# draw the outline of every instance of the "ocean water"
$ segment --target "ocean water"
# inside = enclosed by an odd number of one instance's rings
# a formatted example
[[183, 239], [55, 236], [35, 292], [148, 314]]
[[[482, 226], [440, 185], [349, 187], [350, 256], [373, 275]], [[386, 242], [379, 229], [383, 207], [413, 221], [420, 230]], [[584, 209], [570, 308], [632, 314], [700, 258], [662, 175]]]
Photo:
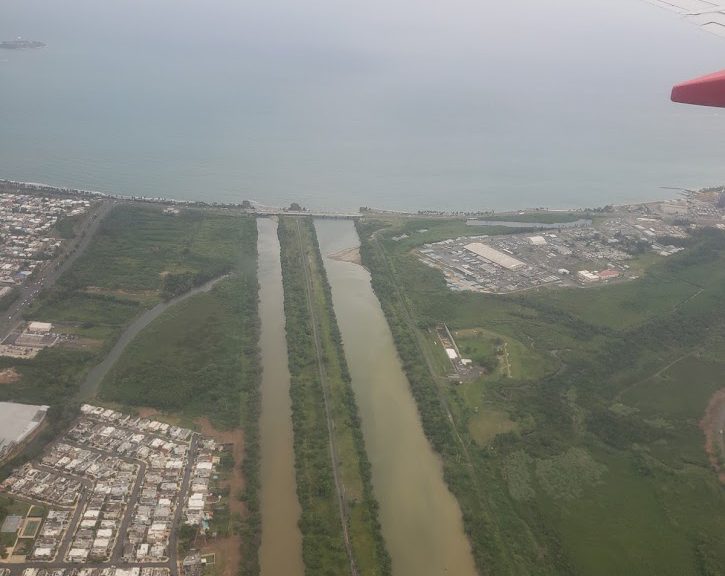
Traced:
[[670, 13], [637, 0], [520, 0], [493, 6], [479, 0], [305, 0], [63, 0], [1, 0], [0, 39], [23, 38], [47, 42], [46, 49], [0, 52], [0, 177], [49, 183], [123, 194], [226, 201], [248, 199], [275, 206], [297, 201], [311, 208], [353, 209], [363, 205], [394, 209], [500, 209], [537, 206], [582, 207], [659, 198], [674, 194], [660, 187], [695, 187], [725, 183], [725, 111], [670, 104], [669, 89], [675, 82], [725, 67], [725, 40], [704, 33]]

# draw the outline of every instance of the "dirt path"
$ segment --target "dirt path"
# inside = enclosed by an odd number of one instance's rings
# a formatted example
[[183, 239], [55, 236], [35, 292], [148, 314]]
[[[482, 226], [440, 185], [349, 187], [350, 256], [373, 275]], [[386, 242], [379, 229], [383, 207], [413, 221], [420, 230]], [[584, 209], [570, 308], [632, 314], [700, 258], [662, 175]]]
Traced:
[[725, 387], [714, 394], [711, 398], [706, 409], [704, 417], [700, 422], [700, 426], [705, 435], [705, 449], [709, 460], [713, 468], [718, 474], [721, 483], [725, 484], [725, 466], [722, 464], [725, 459]]

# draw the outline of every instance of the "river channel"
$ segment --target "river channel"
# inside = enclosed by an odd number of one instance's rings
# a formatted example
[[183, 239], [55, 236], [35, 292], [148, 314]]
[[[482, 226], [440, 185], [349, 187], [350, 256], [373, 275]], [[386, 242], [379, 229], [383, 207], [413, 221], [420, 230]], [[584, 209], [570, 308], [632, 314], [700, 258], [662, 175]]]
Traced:
[[355, 394], [360, 413], [367, 452], [371, 463], [374, 491], [380, 505], [380, 521], [391, 558], [394, 576], [474, 576], [476, 572], [458, 504], [444, 483], [442, 464], [425, 437], [417, 409], [380, 304], [372, 289], [368, 271], [358, 264], [332, 259], [329, 255], [360, 245], [353, 221], [318, 220], [315, 224], [327, 274], [332, 290], [334, 307], [342, 336]]
[[301, 536], [298, 526], [300, 507], [297, 497], [294, 468], [293, 433], [291, 418], [290, 379], [288, 368], [280, 252], [276, 221], [266, 218], [257, 218], [259, 259], [258, 276], [260, 287], [260, 302], [262, 369], [262, 408], [260, 420], [262, 537], [260, 551], [261, 576], [302, 576], [304, 572]]

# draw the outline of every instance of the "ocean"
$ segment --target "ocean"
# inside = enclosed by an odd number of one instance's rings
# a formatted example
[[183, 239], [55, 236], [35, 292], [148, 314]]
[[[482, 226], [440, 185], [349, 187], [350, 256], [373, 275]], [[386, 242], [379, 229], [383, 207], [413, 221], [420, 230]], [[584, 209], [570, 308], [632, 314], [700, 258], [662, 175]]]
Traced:
[[355, 209], [361, 206], [407, 210], [498, 210], [529, 207], [588, 207], [669, 197], [676, 193], [663, 187], [692, 188], [725, 183], [725, 111], [676, 105], [668, 101], [671, 84], [725, 67], [725, 39], [710, 36], [668, 12], [638, 0], [520, 0], [495, 6], [475, 0], [358, 0], [114, 0], [3, 0], [0, 4], [0, 41], [21, 38], [46, 42], [45, 49], [0, 52], [0, 178], [41, 182], [121, 194], [232, 202], [248, 199], [267, 205], [286, 205], [293, 201], [314, 209]]

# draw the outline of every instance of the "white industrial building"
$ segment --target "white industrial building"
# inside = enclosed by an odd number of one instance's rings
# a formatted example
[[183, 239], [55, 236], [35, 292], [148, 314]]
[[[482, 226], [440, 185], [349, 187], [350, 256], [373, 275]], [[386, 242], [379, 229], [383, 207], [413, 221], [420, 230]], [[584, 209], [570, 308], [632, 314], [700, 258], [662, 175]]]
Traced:
[[0, 402], [0, 457], [4, 456], [14, 446], [21, 442], [37, 428], [45, 418], [49, 406], [28, 405], [9, 402]]
[[34, 334], [48, 334], [52, 329], [52, 323], [32, 321], [28, 324], [27, 331]]
[[495, 249], [488, 245], [476, 242], [478, 243], [471, 243], [464, 246], [465, 249], [491, 262], [509, 270], [516, 270], [525, 266], [525, 263], [509, 255]]

